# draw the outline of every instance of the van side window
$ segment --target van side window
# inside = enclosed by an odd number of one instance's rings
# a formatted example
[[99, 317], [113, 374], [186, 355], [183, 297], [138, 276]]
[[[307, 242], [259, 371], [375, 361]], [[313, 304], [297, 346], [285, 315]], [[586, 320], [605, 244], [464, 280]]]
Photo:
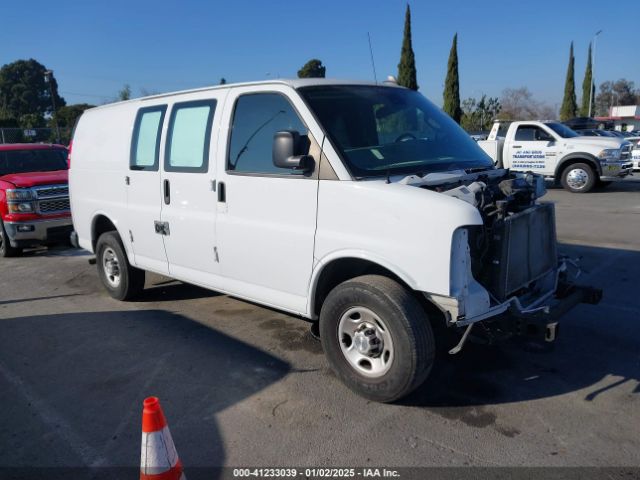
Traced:
[[164, 167], [165, 171], [200, 172], [207, 172], [208, 166], [212, 123], [216, 105], [216, 100], [196, 101], [177, 103], [173, 106], [171, 113], [165, 151], [165, 158]]
[[137, 114], [134, 126], [130, 156], [130, 168], [133, 170], [145, 170], [158, 171], [159, 157], [160, 141], [164, 117], [166, 110], [166, 105], [162, 105], [139, 109]]
[[279, 131], [286, 130], [296, 130], [302, 135], [306, 135], [308, 130], [288, 100], [283, 95], [276, 93], [258, 93], [240, 96], [236, 102], [232, 123], [227, 170], [245, 173], [261, 173], [285, 175], [303, 175], [300, 171], [279, 168], [274, 165], [272, 159], [272, 153], [274, 134]]

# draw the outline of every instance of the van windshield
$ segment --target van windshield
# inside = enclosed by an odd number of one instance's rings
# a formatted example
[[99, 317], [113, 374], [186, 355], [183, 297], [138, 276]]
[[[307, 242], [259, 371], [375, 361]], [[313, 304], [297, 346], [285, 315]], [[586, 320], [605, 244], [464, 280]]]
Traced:
[[304, 87], [297, 89], [318, 118], [352, 175], [359, 178], [397, 174], [422, 173], [477, 168], [493, 168], [493, 162], [476, 143], [447, 115], [417, 92], [403, 88], [375, 86], [331, 85]]
[[65, 170], [68, 168], [67, 163], [67, 154], [66, 150], [60, 149], [23, 149], [19, 150], [0, 150], [0, 175], [20, 173]]

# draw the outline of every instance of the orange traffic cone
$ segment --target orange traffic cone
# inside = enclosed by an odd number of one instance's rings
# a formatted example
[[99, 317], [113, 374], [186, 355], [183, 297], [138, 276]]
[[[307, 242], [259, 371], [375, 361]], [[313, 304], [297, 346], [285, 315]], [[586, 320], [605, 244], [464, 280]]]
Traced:
[[141, 457], [141, 463], [140, 480], [185, 480], [183, 469], [176, 450], [164, 415], [157, 397], [147, 397], [143, 403], [142, 428]]

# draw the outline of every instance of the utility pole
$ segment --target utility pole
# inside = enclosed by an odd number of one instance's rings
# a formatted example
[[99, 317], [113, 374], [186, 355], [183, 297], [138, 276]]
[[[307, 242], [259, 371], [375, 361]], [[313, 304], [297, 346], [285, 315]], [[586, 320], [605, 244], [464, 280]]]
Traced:
[[54, 95], [52, 83], [52, 74], [53, 74], [52, 70], [46, 70], [44, 73], [45, 82], [49, 84], [49, 87], [52, 105], [53, 110], [52, 113], [52, 117], [55, 121], [56, 131], [56, 142], [59, 144], [61, 141], [60, 132]]
[[595, 68], [595, 64], [596, 44], [598, 35], [603, 32], [600, 30], [596, 32], [593, 38], [593, 46], [592, 61], [591, 84], [589, 94], [589, 102], [588, 117], [591, 118], [591, 113], [593, 97], [594, 77]]
[[[613, 116], [613, 107], [616, 106], [617, 106], [619, 95], [616, 91], [615, 93], [612, 89], [611, 98], [611, 102], [609, 116]], [[614, 100], [615, 97], [615, 102]]]

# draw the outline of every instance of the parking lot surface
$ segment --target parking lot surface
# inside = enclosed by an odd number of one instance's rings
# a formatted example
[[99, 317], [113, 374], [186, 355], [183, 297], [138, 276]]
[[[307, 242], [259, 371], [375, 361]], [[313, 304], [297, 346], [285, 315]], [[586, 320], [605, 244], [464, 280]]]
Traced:
[[138, 466], [142, 401], [148, 395], [160, 396], [184, 468], [199, 466], [520, 466], [640, 466], [640, 180], [631, 179], [583, 196], [552, 188], [544, 199], [556, 202], [560, 251], [578, 259], [585, 271], [580, 282], [605, 289], [600, 306], [580, 305], [563, 318], [558, 342], [550, 352], [515, 343], [499, 346], [467, 345], [460, 355], [438, 358], [432, 376], [418, 391], [397, 405], [374, 404], [352, 393], [329, 370], [319, 343], [309, 335], [309, 324], [298, 318], [158, 276], [148, 274], [145, 294], [139, 301], [123, 303], [111, 299], [103, 289], [86, 252], [61, 248], [34, 250], [22, 257], [0, 261], [0, 406], [0, 466]]

